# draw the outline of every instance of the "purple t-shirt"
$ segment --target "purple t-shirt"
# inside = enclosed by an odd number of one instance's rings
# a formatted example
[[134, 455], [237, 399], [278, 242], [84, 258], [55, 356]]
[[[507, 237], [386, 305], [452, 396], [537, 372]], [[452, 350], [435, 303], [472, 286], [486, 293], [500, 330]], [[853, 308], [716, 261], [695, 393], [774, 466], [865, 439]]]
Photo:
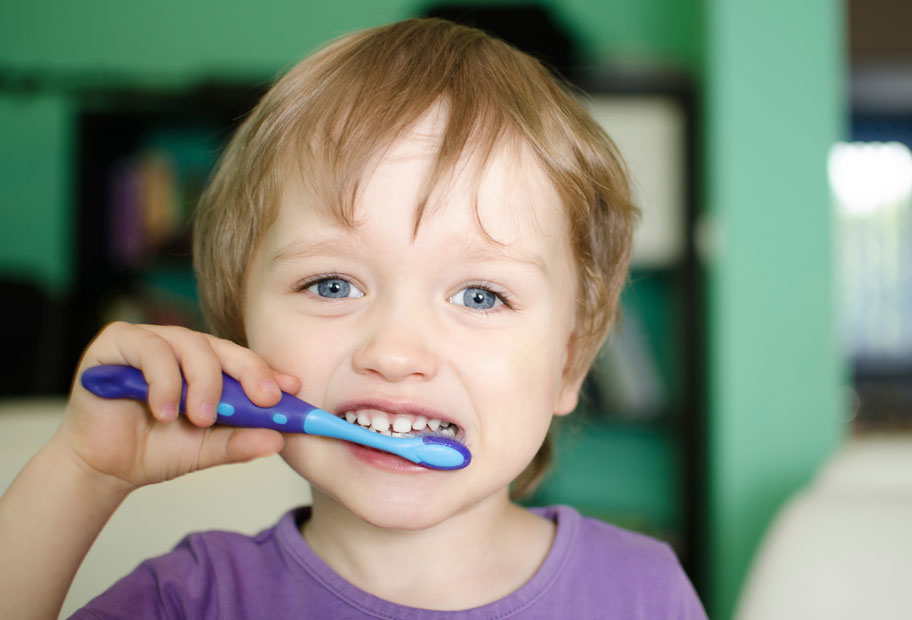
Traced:
[[235, 533], [216, 531], [189, 535], [170, 553], [146, 561], [72, 617], [81, 620], [161, 618], [222, 619], [240, 618], [277, 620], [284, 618], [420, 620], [601, 618], [638, 619], [706, 619], [705, 613], [690, 583], [669, 547], [652, 539], [580, 515], [573, 508], [558, 506], [534, 510], [558, 524], [550, 553], [534, 576], [518, 590], [490, 604], [463, 611], [433, 611], [401, 606], [373, 596], [344, 580], [316, 555], [300, 534], [299, 525], [309, 517], [309, 507], [288, 512], [275, 526], [252, 537]]

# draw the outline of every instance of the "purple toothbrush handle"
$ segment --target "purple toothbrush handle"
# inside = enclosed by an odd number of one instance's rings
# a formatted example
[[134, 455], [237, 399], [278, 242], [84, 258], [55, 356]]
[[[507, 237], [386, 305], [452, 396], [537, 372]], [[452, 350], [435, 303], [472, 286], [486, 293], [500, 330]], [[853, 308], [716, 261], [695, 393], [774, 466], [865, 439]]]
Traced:
[[[82, 385], [89, 391], [98, 396], [109, 399], [123, 398], [146, 401], [148, 397], [148, 385], [139, 369], [128, 366], [114, 365], [102, 365], [90, 368], [85, 371], [81, 378]], [[182, 409], [186, 396], [186, 383], [184, 383], [181, 399]]]
[[[223, 382], [222, 393], [217, 409], [217, 421], [239, 427], [270, 428], [284, 432], [303, 432], [304, 419], [308, 413], [318, 408], [284, 392], [281, 401], [275, 406], [266, 408], [258, 407], [249, 400], [239, 382], [233, 378], [223, 373]], [[120, 365], [101, 365], [87, 369], [83, 374], [81, 380], [84, 387], [89, 391], [101, 397], [111, 399], [123, 398], [146, 401], [148, 397], [148, 386], [140, 370], [133, 367]], [[180, 412], [185, 413], [187, 385], [184, 381], [180, 405]]]

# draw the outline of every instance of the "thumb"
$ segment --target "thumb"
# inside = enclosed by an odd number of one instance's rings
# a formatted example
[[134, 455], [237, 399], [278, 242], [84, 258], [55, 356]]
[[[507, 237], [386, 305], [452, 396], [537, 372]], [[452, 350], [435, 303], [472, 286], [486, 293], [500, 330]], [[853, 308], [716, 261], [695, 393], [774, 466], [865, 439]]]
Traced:
[[200, 448], [197, 467], [201, 469], [219, 465], [244, 462], [278, 453], [284, 447], [284, 437], [277, 431], [269, 429], [253, 428], [239, 428], [219, 426], [209, 428]]

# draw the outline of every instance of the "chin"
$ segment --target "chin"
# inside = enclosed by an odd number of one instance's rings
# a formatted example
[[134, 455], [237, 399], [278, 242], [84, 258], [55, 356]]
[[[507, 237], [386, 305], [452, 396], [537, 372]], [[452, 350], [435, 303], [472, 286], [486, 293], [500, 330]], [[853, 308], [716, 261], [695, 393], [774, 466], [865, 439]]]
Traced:
[[464, 509], [464, 501], [456, 502], [453, 494], [442, 494], [442, 489], [438, 488], [429, 489], [421, 485], [392, 483], [372, 490], [337, 490], [328, 495], [350, 513], [367, 523], [378, 528], [408, 531], [418, 531], [432, 528], [444, 522], [454, 514]]
[[400, 507], [391, 507], [387, 509], [380, 507], [373, 506], [368, 510], [351, 512], [370, 525], [381, 529], [407, 531], [411, 532], [428, 530], [444, 522], [451, 515], [447, 514], [435, 514], [430, 511], [417, 512], [408, 510], [404, 510]]

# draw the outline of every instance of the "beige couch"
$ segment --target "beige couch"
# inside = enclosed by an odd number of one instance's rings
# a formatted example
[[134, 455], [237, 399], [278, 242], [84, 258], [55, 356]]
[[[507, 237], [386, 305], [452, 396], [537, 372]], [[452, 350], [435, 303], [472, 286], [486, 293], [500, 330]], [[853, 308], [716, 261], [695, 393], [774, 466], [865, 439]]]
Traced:
[[893, 433], [881, 435], [865, 435], [853, 438], [823, 467], [816, 479], [787, 503], [778, 516], [757, 553], [740, 599], [736, 620], [854, 620], [858, 619], [905, 620], [912, 618], [912, 434]]
[[[66, 617], [137, 565], [142, 559], [168, 551], [189, 531], [215, 528], [254, 533], [270, 525], [288, 508], [310, 502], [309, 486], [276, 456], [247, 464], [214, 468], [163, 484], [142, 489], [130, 496], [111, 520], [91, 550], [76, 577], [60, 616]], [[55, 431], [59, 424], [65, 402], [59, 399], [25, 399], [0, 402], [0, 492], [7, 488], [21, 468]]]

